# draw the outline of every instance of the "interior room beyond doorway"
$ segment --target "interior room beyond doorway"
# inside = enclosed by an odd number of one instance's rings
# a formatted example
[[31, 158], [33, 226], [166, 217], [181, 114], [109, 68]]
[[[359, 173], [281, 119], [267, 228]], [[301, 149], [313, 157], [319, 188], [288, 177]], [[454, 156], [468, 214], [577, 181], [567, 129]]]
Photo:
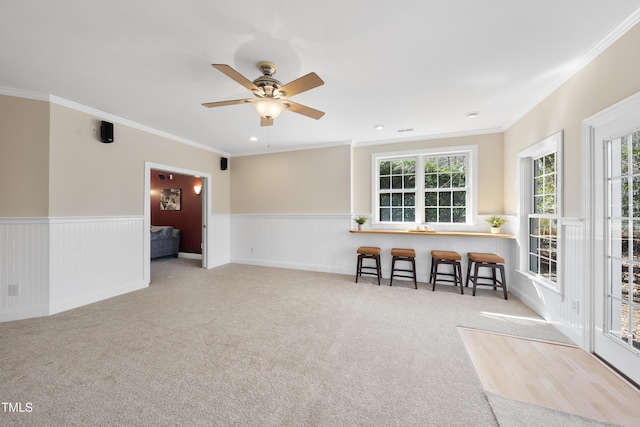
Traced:
[[203, 233], [203, 194], [203, 178], [196, 176], [155, 169], [150, 170], [150, 223], [152, 228], [167, 226], [179, 231], [179, 248], [177, 256], [187, 258], [202, 259]]

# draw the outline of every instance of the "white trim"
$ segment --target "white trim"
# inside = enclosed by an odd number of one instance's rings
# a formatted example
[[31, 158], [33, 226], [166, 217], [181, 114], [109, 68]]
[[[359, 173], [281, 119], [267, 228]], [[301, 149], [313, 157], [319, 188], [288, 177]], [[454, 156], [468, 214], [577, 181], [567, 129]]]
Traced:
[[[423, 167], [419, 159], [425, 156], [438, 155], [446, 156], [459, 153], [467, 155], [468, 160], [467, 167], [468, 171], [467, 175], [469, 194], [469, 202], [466, 207], [472, 211], [467, 213], [468, 222], [462, 223], [429, 223], [440, 231], [475, 230], [478, 226], [478, 145], [473, 145], [442, 147], [375, 153], [371, 153], [371, 212], [370, 216], [372, 228], [405, 229], [426, 222], [400, 222], [394, 223], [377, 221], [379, 206], [379, 197], [378, 161], [385, 158], [416, 157], [416, 179], [423, 179], [424, 175]], [[420, 194], [424, 187], [416, 181], [416, 219], [423, 218], [424, 203]]]
[[144, 229], [143, 240], [144, 264], [143, 269], [144, 273], [144, 281], [149, 283], [150, 279], [150, 257], [151, 195], [150, 191], [151, 183], [151, 170], [161, 170], [185, 175], [198, 176], [202, 177], [203, 186], [201, 194], [203, 198], [202, 233], [202, 264], [203, 268], [210, 268], [212, 263], [210, 261], [210, 246], [211, 239], [209, 239], [209, 220], [212, 211], [211, 200], [212, 202], [211, 192], [213, 187], [212, 182], [212, 175], [209, 173], [169, 165], [146, 161], [145, 163], [144, 184]]
[[0, 95], [2, 95], [21, 98], [42, 101], [50, 101], [49, 95], [44, 93], [13, 88], [8, 87], [0, 86]]
[[50, 220], [48, 217], [0, 217], [0, 224], [49, 224]]
[[142, 281], [115, 288], [111, 288], [98, 292], [82, 296], [78, 298], [70, 299], [58, 304], [51, 304], [49, 308], [49, 315], [55, 314], [76, 308], [121, 295], [138, 290], [146, 288], [150, 285], [148, 281]]
[[0, 311], [0, 322], [5, 322], [21, 320], [27, 319], [47, 316], [50, 314], [48, 305], [40, 305], [38, 306], [3, 310]]
[[205, 144], [200, 143], [175, 135], [123, 118], [103, 111], [68, 100], [54, 95], [0, 86], [0, 95], [3, 95], [35, 100], [46, 101], [97, 117], [101, 119], [117, 123], [171, 140], [195, 147], [207, 151], [216, 153], [226, 157], [230, 157], [229, 153], [217, 149]]
[[257, 218], [264, 219], [262, 218], [278, 219], [287, 218], [291, 219], [300, 218], [311, 219], [315, 218], [322, 219], [351, 219], [353, 215], [349, 214], [307, 214], [303, 213], [299, 214], [283, 214], [267, 213], [263, 214], [243, 213], [239, 213], [237, 214], [230, 214], [235, 218]]
[[[523, 278], [532, 282], [539, 286], [543, 287], [553, 295], [560, 301], [564, 301], [564, 295], [554, 283], [547, 279], [541, 276], [537, 275], [525, 270], [517, 269], [516, 273], [520, 274]], [[561, 275], [557, 272], [558, 277]]]
[[611, 31], [605, 38], [600, 41], [578, 62], [572, 75], [575, 75], [580, 70], [603, 52], [621, 37], [636, 25], [640, 20], [640, 8], [638, 8], [629, 16]]
[[[584, 229], [585, 261], [586, 269], [585, 274], [586, 286], [583, 291], [584, 307], [581, 320], [583, 332], [581, 347], [586, 351], [591, 352], [602, 351], [601, 357], [606, 358], [612, 353], [610, 349], [596, 349], [608, 343], [617, 342], [609, 340], [605, 333], [603, 317], [607, 316], [604, 312], [604, 301], [600, 307], [598, 302], [603, 299], [599, 283], [603, 282], [603, 277], [596, 277], [598, 266], [603, 264], [599, 252], [600, 246], [606, 238], [606, 230], [603, 230], [602, 219], [603, 213], [596, 209], [602, 207], [599, 194], [603, 191], [602, 187], [604, 163], [600, 141], [617, 138], [616, 129], [637, 125], [637, 112], [640, 108], [640, 91], [588, 117], [582, 121], [582, 143], [583, 159], [582, 166]], [[626, 359], [617, 356], [620, 370], [637, 382], [640, 372], [637, 368], [637, 350], [625, 346], [623, 350], [631, 350], [627, 354], [636, 354]]]
[[[557, 294], [563, 298], [565, 289], [563, 281], [564, 274], [563, 249], [563, 189], [564, 185], [563, 172], [564, 168], [563, 145], [563, 131], [561, 130], [522, 150], [518, 154], [518, 177], [519, 181], [518, 212], [520, 229], [519, 238], [522, 243], [518, 261], [518, 271], [529, 279]], [[532, 203], [533, 191], [531, 183], [533, 172], [531, 163], [532, 159], [541, 157], [553, 152], [556, 152], [556, 206], [557, 236], [556, 259], [556, 285], [552, 286], [553, 282], [542, 279], [528, 270], [529, 260], [529, 215], [532, 210]]]
[[579, 72], [637, 24], [640, 20], [640, 8], [638, 8], [628, 17], [618, 25], [581, 58], [575, 61], [570, 68], [559, 76], [555, 83], [550, 86], [548, 90], [539, 93], [537, 97], [533, 99], [529, 106], [522, 109], [522, 114], [518, 114], [511, 120], [502, 127], [503, 132], [510, 128], [543, 101]]
[[342, 141], [312, 144], [303, 146], [286, 148], [270, 148], [262, 150], [256, 150], [248, 152], [245, 152], [231, 156], [228, 156], [233, 158], [240, 157], [258, 155], [267, 154], [271, 154], [289, 152], [310, 150], [317, 149], [336, 147], [345, 146], [353, 146], [353, 140], [346, 140]]
[[92, 115], [136, 129], [165, 138], [188, 145], [225, 156], [229, 156], [229, 154], [207, 145], [189, 140], [185, 138], [162, 131], [156, 129], [136, 122], [80, 104], [66, 99], [51, 95], [50, 102], [59, 105]]
[[199, 260], [203, 260], [203, 255], [201, 254], [191, 253], [183, 252], [179, 252], [178, 254], [178, 258], [191, 259]]
[[408, 138], [393, 138], [384, 140], [362, 141], [353, 141], [352, 146], [355, 147], [363, 147], [402, 143], [425, 141], [440, 139], [445, 139], [467, 137], [471, 137], [475, 136], [502, 133], [508, 128], [506, 127], [502, 127], [498, 128], [482, 129], [470, 131], [451, 132], [438, 134], [431, 134], [416, 136]]
[[48, 222], [52, 224], [75, 223], [98, 222], [110, 221], [108, 222], [120, 221], [143, 220], [143, 215], [133, 215], [129, 216], [104, 216], [82, 217], [52, 217], [48, 218]]

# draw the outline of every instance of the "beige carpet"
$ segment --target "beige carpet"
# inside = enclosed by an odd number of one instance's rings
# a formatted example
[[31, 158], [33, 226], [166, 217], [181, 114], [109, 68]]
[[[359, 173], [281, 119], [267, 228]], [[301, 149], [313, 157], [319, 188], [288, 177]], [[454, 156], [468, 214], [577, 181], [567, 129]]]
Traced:
[[[238, 265], [229, 265], [210, 270], [197, 269], [197, 260], [169, 259], [152, 262], [152, 283], [149, 288], [46, 318], [0, 323], [0, 400], [33, 405], [30, 413], [0, 412], [0, 425], [109, 425], [368, 426], [496, 426], [499, 418], [509, 420], [509, 404], [496, 415], [456, 329], [458, 325], [563, 342], [567, 339], [514, 298], [505, 301], [493, 290], [480, 290], [475, 298], [444, 285], [433, 292], [422, 282], [417, 291], [408, 283], [378, 286], [366, 278], [356, 284], [351, 276]], [[537, 418], [538, 407], [528, 405], [528, 414], [513, 415], [514, 419]], [[541, 414], [546, 424], [553, 425], [554, 415]]]

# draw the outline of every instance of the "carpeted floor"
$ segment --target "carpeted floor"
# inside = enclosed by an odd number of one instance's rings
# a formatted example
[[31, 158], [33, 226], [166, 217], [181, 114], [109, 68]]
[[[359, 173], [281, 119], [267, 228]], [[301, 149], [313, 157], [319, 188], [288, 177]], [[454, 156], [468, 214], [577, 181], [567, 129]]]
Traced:
[[535, 405], [509, 404], [486, 394], [456, 329], [457, 325], [567, 343], [566, 338], [513, 297], [506, 301], [493, 290], [479, 290], [477, 296], [460, 295], [456, 289], [442, 285], [433, 292], [421, 282], [417, 291], [408, 282], [379, 287], [366, 277], [357, 284], [348, 276], [232, 264], [209, 270], [197, 269], [198, 261], [186, 259], [163, 259], [152, 262], [152, 282], [149, 288], [46, 318], [0, 323], [0, 401], [31, 403], [31, 412], [0, 412], [0, 425], [110, 425], [367, 426], [477, 426], [554, 424], [564, 418]]

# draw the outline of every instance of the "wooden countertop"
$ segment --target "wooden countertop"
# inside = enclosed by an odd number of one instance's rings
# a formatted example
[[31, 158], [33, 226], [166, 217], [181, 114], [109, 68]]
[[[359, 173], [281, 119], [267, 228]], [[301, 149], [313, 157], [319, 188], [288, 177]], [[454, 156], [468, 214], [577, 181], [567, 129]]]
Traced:
[[403, 230], [365, 229], [367, 230], [349, 230], [350, 233], [363, 234], [378, 234], [401, 235], [419, 235], [443, 237], [465, 237], [488, 238], [515, 239], [515, 235], [501, 233], [497, 234], [481, 232], [463, 232], [447, 231], [443, 232], [439, 231], [425, 231]]

